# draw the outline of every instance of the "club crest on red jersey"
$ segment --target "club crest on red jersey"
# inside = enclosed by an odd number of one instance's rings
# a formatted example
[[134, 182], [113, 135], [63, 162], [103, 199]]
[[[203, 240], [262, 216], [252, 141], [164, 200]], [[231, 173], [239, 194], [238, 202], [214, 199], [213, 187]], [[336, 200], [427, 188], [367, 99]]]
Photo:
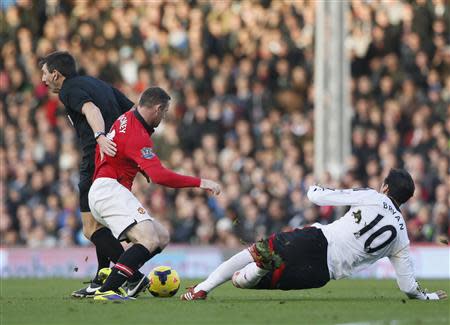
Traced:
[[146, 159], [151, 159], [156, 155], [152, 152], [152, 148], [148, 147], [145, 147], [141, 149], [141, 153], [143, 158]]

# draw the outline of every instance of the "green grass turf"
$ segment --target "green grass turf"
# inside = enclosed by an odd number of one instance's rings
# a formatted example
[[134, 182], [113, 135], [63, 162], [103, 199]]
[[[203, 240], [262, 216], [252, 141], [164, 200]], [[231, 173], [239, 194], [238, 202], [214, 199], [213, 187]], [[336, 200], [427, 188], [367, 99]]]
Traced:
[[[67, 297], [71, 291], [80, 287], [80, 281], [59, 279], [50, 280], [30, 279], [1, 280], [1, 325], [54, 324], [133, 324], [233, 324], [340, 324], [347, 323], [370, 324], [431, 324], [450, 324], [449, 309], [449, 300], [435, 302], [408, 300], [397, 288], [394, 280], [349, 280], [333, 281], [323, 288], [319, 289], [287, 292], [277, 291], [235, 289], [228, 283], [215, 290], [206, 301], [185, 302], [178, 299], [179, 293], [184, 292], [184, 288], [195, 281], [184, 281], [180, 290], [176, 297], [168, 298], [153, 298], [149, 294], [141, 295], [139, 300], [119, 303], [95, 302], [90, 299], [75, 299]], [[443, 289], [449, 292], [450, 281], [423, 280], [422, 285], [430, 290]]]

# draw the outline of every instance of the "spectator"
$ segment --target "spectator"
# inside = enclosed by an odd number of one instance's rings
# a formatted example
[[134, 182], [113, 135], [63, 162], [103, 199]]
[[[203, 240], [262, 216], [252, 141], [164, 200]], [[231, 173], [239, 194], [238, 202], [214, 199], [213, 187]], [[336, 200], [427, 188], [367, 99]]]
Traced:
[[[167, 165], [176, 170], [220, 180], [224, 187], [221, 197], [207, 198], [194, 190], [177, 191], [153, 186], [148, 190], [143, 176], [136, 180], [133, 189], [152, 214], [167, 226], [174, 242], [223, 245], [232, 247], [261, 238], [271, 232], [316, 222], [329, 223], [340, 213], [330, 208], [318, 209], [309, 205], [304, 192], [311, 183], [314, 157], [313, 134], [314, 1], [265, 1], [265, 5], [250, 0], [236, 1], [176, 2], [119, 0], [111, 7], [106, 1], [44, 2], [20, 1], [2, 8], [5, 18], [0, 33], [0, 173], [2, 198], [0, 204], [0, 243], [6, 246], [23, 245], [42, 247], [85, 245], [80, 232], [80, 217], [75, 186], [80, 155], [73, 145], [77, 139], [58, 101], [41, 82], [37, 58], [55, 50], [68, 50], [76, 56], [80, 71], [114, 84], [135, 101], [141, 90], [154, 83], [168, 90], [175, 101], [167, 119], [155, 134], [155, 149]], [[350, 31], [347, 44], [351, 56], [353, 122], [352, 139], [353, 149], [341, 181], [333, 183], [326, 174], [321, 180], [337, 187], [379, 186], [390, 167], [407, 167], [416, 181], [416, 194], [404, 208], [413, 241], [438, 241], [449, 236], [449, 201], [450, 60], [450, 11], [443, 1], [416, 1], [367, 2], [352, 0], [349, 18]]]

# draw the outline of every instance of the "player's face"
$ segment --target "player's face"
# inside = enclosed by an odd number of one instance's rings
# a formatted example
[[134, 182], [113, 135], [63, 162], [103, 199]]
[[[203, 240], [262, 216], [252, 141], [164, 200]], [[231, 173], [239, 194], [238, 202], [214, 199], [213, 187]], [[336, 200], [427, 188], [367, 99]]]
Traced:
[[157, 117], [155, 123], [155, 127], [159, 125], [162, 120], [163, 119], [164, 119], [169, 107], [169, 106], [168, 102], [167, 104], [161, 104], [157, 109]]
[[42, 65], [42, 80], [49, 88], [52, 92], [57, 93], [59, 92], [60, 88], [57, 83], [58, 77], [58, 73], [55, 69], [53, 72], [49, 72], [48, 67], [47, 69], [47, 64]]
[[384, 181], [381, 185], [380, 190], [381, 193], [386, 194], [388, 191], [388, 186]]

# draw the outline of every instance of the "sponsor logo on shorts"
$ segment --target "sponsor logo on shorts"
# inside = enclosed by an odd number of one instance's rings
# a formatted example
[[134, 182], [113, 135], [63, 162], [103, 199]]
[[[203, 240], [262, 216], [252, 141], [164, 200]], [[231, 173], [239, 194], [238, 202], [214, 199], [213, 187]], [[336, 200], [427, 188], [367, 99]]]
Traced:
[[152, 148], [148, 147], [145, 147], [141, 149], [141, 153], [143, 158], [146, 159], [151, 159], [156, 155], [152, 152]]
[[140, 207], [136, 210], [141, 214], [145, 214], [145, 212], [146, 212], [144, 208]]

